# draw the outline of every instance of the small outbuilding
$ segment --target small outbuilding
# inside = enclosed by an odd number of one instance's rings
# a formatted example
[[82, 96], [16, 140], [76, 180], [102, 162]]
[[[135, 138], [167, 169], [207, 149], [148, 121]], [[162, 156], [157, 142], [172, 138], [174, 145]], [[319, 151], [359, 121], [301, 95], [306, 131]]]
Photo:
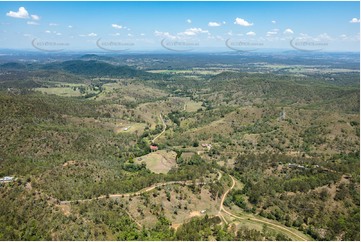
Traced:
[[157, 151], [158, 150], [158, 146], [156, 145], [150, 145], [151, 152], [152, 151]]
[[14, 180], [14, 177], [8, 176], [4, 176], [6, 177], [0, 178], [0, 182], [10, 182]]

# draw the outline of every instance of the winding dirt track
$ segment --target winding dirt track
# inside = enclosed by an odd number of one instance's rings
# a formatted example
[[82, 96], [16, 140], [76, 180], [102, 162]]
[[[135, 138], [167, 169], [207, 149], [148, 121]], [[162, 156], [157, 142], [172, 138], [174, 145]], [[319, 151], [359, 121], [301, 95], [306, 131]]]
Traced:
[[61, 201], [60, 203], [61, 205], [65, 204], [69, 204], [73, 202], [85, 202], [94, 200], [99, 199], [104, 199], [108, 197], [111, 198], [118, 198], [134, 196], [138, 196], [144, 193], [150, 192], [151, 191], [159, 187], [175, 184], [180, 184], [189, 186], [190, 185], [205, 185], [211, 183], [215, 183], [215, 182], [220, 180], [222, 176], [222, 172], [218, 172], [218, 176], [217, 179], [211, 182], [195, 182], [195, 184], [192, 180], [182, 181], [174, 181], [159, 183], [154, 184], [146, 188], [144, 188], [136, 192], [127, 193], [119, 194], [110, 194], [109, 196], [105, 195], [100, 196], [95, 198], [87, 199], [76, 200], [66, 201]]
[[222, 219], [226, 222], [225, 218], [223, 217], [222, 212], [224, 212], [228, 215], [235, 218], [242, 220], [248, 220], [263, 223], [277, 228], [285, 231], [293, 235], [301, 241], [307, 241], [308, 239], [301, 236], [297, 234], [283, 226], [270, 222], [255, 218], [249, 217], [250, 216], [241, 217], [234, 214], [226, 210], [223, 206], [224, 201], [229, 192], [233, 189], [235, 185], [235, 181], [233, 177], [230, 174], [229, 176], [231, 177], [232, 181], [232, 186], [224, 193], [222, 197], [220, 206], [219, 211], [219, 213], [218, 213]]
[[163, 118], [162, 119], [162, 115], [160, 113], [160, 118], [163, 124], [163, 128], [162, 132], [157, 135], [152, 141], [152, 143], [155, 143], [155, 140], [161, 136], [166, 130], [167, 127]]

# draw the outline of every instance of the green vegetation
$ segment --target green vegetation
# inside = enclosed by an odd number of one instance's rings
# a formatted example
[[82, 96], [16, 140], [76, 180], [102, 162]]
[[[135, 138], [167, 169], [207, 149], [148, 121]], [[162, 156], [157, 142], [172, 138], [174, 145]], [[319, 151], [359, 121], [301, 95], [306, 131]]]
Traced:
[[[359, 109], [359, 72], [352, 61], [340, 64], [337, 58], [330, 60], [326, 58], [322, 66], [312, 61], [307, 66], [292, 58], [288, 63], [271, 56], [268, 64], [262, 63], [264, 57], [224, 56], [201, 57], [196, 55], [174, 56], [134, 56], [132, 66], [124, 66], [129, 57], [86, 55], [74, 60], [65, 57], [55, 62], [42, 61], [36, 64], [11, 62], [0, 65], [0, 177], [15, 176], [15, 181], [0, 184], [0, 240], [291, 240], [293, 231], [317, 240], [359, 240], [360, 201], [359, 136], [360, 132]], [[232, 182], [230, 174], [236, 179], [236, 186], [231, 190]], [[159, 150], [151, 152], [150, 144], [157, 145]], [[231, 216], [221, 209], [220, 201]]]

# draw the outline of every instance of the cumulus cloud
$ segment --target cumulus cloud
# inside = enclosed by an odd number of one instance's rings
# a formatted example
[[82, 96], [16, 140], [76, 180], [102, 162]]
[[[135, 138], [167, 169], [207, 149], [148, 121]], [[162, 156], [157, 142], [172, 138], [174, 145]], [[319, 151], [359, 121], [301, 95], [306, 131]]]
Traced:
[[187, 19], [186, 22], [190, 24], [191, 23], [192, 23], [191, 19]]
[[332, 40], [332, 39], [327, 33], [323, 33], [319, 35], [318, 35], [316, 39], [317, 40]]
[[95, 37], [98, 35], [95, 33], [90, 33], [89, 34], [81, 35], [78, 36], [82, 37]]
[[[17, 12], [11, 11], [10, 10], [7, 14], [6, 12], [6, 16], [16, 18], [20, 18], [27, 19], [31, 18], [31, 19], [36, 21], [40, 20], [40, 17], [37, 15], [30, 15], [28, 11], [23, 7], [20, 7]], [[29, 21], [28, 24], [34, 23], [36, 22]]]
[[277, 35], [278, 32], [274, 31], [268, 31], [266, 35], [266, 36], [270, 37], [271, 36]]
[[177, 34], [180, 35], [192, 36], [203, 33], [208, 33], [209, 35], [209, 31], [208, 30], [204, 30], [200, 28], [191, 28], [187, 29], [183, 32]]
[[176, 37], [172, 35], [168, 32], [163, 32], [155, 30], [154, 35], [159, 37], [168, 38], [172, 38], [172, 39], [176, 38]]
[[44, 32], [50, 34], [52, 32], [49, 30], [47, 30]]
[[213, 27], [217, 27], [221, 26], [221, 23], [214, 22], [210, 22], [209, 21], [208, 26]]
[[38, 15], [31, 15], [31, 17], [32, 19], [37, 21], [41, 19], [40, 18]]
[[350, 21], [350, 23], [360, 23], [360, 19], [354, 18], [353, 17]]
[[39, 23], [32, 21], [27, 21], [27, 24], [30, 25], [39, 25]]
[[266, 36], [269, 37], [271, 37], [278, 34], [279, 30], [280, 29], [272, 29], [272, 30], [267, 32]]
[[270, 21], [274, 24], [276, 24], [276, 21], [274, 20]]
[[10, 12], [6, 13], [6, 16], [16, 18], [29, 18], [29, 14], [27, 10], [23, 7], [20, 7], [17, 12], [9, 11]]
[[254, 36], [257, 34], [255, 32], [251, 31], [249, 32], [247, 32], [246, 35], [249, 36]]
[[234, 24], [235, 24], [243, 26], [248, 27], [253, 25], [253, 23], [249, 23], [249, 22], [241, 18], [238, 18], [238, 16], [235, 20]]
[[71, 25], [69, 25], [68, 28], [73, 28], [73, 26]]
[[114, 24], [110, 25], [114, 28], [118, 29], [122, 29], [123, 27], [120, 25]]
[[289, 28], [285, 30], [284, 33], [285, 34], [293, 34], [294, 33], [292, 29]]

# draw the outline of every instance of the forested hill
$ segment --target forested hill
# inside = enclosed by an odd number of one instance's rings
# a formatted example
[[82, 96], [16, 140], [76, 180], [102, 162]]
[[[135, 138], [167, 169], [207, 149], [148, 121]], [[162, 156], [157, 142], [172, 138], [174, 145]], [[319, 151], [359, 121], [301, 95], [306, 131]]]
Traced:
[[47, 63], [49, 64], [26, 64], [14, 62], [5, 63], [0, 66], [0, 71], [59, 71], [77, 75], [92, 77], [106, 77], [129, 78], [139, 78], [146, 79], [155, 78], [160, 76], [160, 74], [150, 73], [140, 70], [135, 69], [131, 67], [124, 65], [115, 65], [107, 63], [102, 61], [92, 60], [68, 60], [70, 61]]
[[[331, 106], [342, 111], [357, 113], [359, 112], [359, 102], [360, 98], [358, 86], [344, 86], [343, 84], [329, 83], [320, 78], [312, 77], [304, 77], [292, 75], [286, 75], [255, 73], [229, 72], [223, 72], [209, 79], [209, 84], [211, 92], [222, 92], [225, 100], [237, 100], [236, 97], [242, 97], [244, 101], [249, 101], [255, 98], [261, 98], [267, 102], [272, 102], [292, 104], [301, 104], [327, 108]], [[353, 79], [358, 80], [358, 78]]]
[[89, 76], [102, 76], [102, 77], [106, 76], [111, 77], [113, 76], [126, 78], [143, 77], [141, 78], [151, 77], [149, 78], [157, 76], [157, 75], [134, 69], [130, 67], [126, 66], [116, 66], [108, 63], [92, 60], [87, 61], [79, 60], [70, 60], [72, 61], [67, 61], [59, 63], [54, 63], [48, 64], [43, 66], [43, 68], [48, 70], [51, 69], [59, 69], [73, 74]]

